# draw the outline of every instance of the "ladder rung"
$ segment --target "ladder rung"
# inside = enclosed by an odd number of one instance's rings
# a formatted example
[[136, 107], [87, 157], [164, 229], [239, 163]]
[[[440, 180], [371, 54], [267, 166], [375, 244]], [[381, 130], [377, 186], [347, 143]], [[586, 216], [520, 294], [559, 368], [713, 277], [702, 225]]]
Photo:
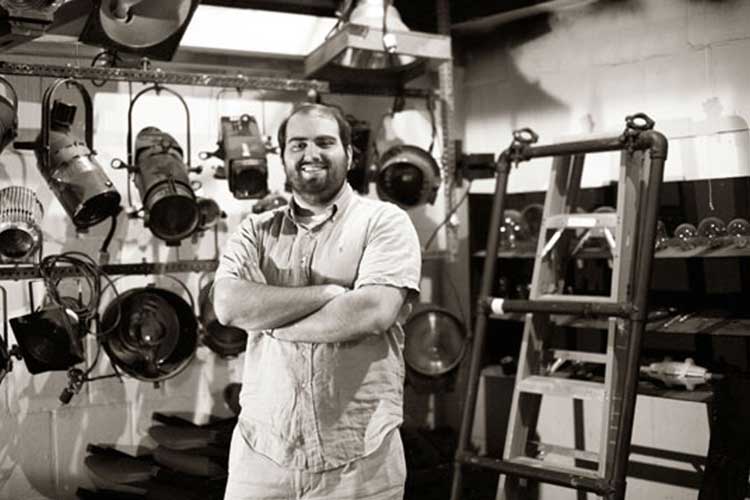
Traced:
[[456, 459], [460, 462], [494, 470], [500, 473], [535, 480], [566, 487], [602, 494], [610, 490], [609, 485], [605, 480], [597, 475], [595, 471], [577, 468], [569, 469], [544, 463], [540, 461], [523, 457], [519, 457], [509, 460], [502, 460], [467, 454], [463, 454]]
[[556, 377], [540, 376], [529, 376], [517, 382], [516, 386], [520, 392], [565, 397], [576, 399], [587, 400], [603, 401], [605, 393], [603, 384], [595, 382]]
[[615, 228], [617, 225], [618, 213], [587, 213], [585, 214], [559, 214], [548, 216], [544, 222], [544, 228], [549, 229], [571, 228], [571, 229], [604, 227]]
[[546, 461], [530, 457], [522, 456], [506, 459], [506, 461], [516, 464], [521, 464], [540, 469], [589, 478], [594, 479], [602, 479], [596, 470], [586, 468], [571, 466], [567, 466]]
[[540, 294], [536, 300], [540, 302], [547, 301], [565, 302], [574, 303], [595, 303], [616, 304], [619, 302], [609, 296], [599, 295], [583, 295], [561, 294]]
[[531, 441], [528, 442], [536, 448], [536, 449], [547, 454], [569, 457], [595, 463], [599, 463], [599, 453], [592, 451], [582, 450], [546, 443], [542, 443]]
[[607, 354], [601, 353], [578, 351], [555, 349], [551, 349], [549, 352], [553, 358], [558, 359], [584, 362], [602, 364], [607, 364]]
[[607, 297], [598, 296], [544, 295], [540, 299], [534, 300], [507, 299], [496, 297], [487, 297], [484, 302], [490, 313], [497, 315], [516, 312], [523, 313], [530, 312], [534, 313], [567, 314], [591, 316], [606, 316], [628, 317], [632, 311], [632, 305], [615, 301]]

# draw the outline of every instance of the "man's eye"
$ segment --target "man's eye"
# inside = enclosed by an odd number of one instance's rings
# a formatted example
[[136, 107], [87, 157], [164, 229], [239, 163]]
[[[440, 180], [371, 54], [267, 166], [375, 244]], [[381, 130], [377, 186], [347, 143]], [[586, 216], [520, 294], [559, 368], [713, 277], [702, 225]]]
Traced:
[[325, 139], [320, 139], [316, 140], [316, 145], [321, 148], [329, 148], [335, 145], [336, 144], [336, 140], [334, 139], [329, 138]]
[[297, 142], [292, 142], [289, 147], [291, 151], [296, 152], [298, 152], [304, 150], [306, 146], [306, 143], [301, 141], [295, 141]]

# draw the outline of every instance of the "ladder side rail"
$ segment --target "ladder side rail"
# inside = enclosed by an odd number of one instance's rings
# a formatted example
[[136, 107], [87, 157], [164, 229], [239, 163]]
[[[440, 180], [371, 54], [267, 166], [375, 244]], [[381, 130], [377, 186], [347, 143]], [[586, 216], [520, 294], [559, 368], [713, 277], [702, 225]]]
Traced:
[[510, 155], [506, 149], [498, 158], [496, 184], [490, 220], [486, 252], [472, 344], [469, 372], [467, 381], [459, 435], [454, 462], [454, 473], [451, 490], [451, 500], [459, 500], [462, 492], [462, 464], [465, 452], [467, 453], [473, 424], [479, 381], [481, 361], [486, 332], [488, 312], [484, 306], [487, 297], [491, 294], [493, 285], [499, 244], [499, 230], [504, 209], [508, 178], [511, 166]]
[[648, 180], [645, 186], [645, 213], [638, 243], [638, 251], [636, 256], [635, 287], [633, 300], [635, 309], [632, 319], [632, 326], [628, 339], [628, 351], [624, 397], [619, 426], [620, 432], [615, 449], [612, 481], [615, 490], [607, 499], [623, 500], [625, 495], [625, 486], [636, 399], [642, 337], [647, 317], [648, 295], [650, 288], [657, 220], [659, 205], [659, 193], [663, 178], [664, 166], [667, 157], [668, 143], [664, 135], [656, 131], [647, 130], [640, 133], [636, 140], [637, 149], [648, 149], [650, 160]]
[[[623, 150], [620, 156], [620, 170], [617, 197], [617, 212], [619, 219], [615, 236], [617, 256], [613, 255], [612, 292], [615, 298], [628, 304], [632, 313], [632, 305], [635, 262], [638, 250], [638, 230], [641, 226], [644, 205], [641, 190], [644, 173], [642, 152]], [[603, 405], [600, 422], [602, 439], [598, 446], [601, 459], [598, 465], [599, 475], [611, 480], [614, 463], [614, 457], [623, 398], [624, 376], [627, 357], [627, 333], [631, 327], [629, 318], [609, 319], [606, 350], [608, 360], [605, 370], [605, 383], [609, 398], [608, 404]]]

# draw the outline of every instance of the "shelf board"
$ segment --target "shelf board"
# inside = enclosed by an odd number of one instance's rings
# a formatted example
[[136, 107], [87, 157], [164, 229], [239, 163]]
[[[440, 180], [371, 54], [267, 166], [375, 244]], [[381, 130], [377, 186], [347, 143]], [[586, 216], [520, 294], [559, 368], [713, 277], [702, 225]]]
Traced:
[[[741, 248], [734, 246], [725, 246], [718, 247], [701, 246], [687, 250], [671, 247], [656, 251], [654, 255], [655, 259], [676, 259], [699, 258], [717, 258], [750, 257], [750, 247]], [[533, 259], [536, 251], [524, 249], [521, 250], [504, 250], [498, 251], [497, 257], [501, 259]], [[607, 252], [592, 250], [584, 250], [575, 258], [605, 258], [609, 256]], [[472, 253], [473, 258], [485, 258], [486, 254], [485, 249]]]
[[[676, 319], [679, 315], [666, 317], [650, 321], [646, 324], [646, 333], [689, 335], [731, 336], [738, 337], [750, 337], [750, 318], [732, 318], [717, 316], [702, 316], [697, 314], [690, 316], [682, 321]], [[556, 325], [576, 328], [607, 329], [608, 320], [578, 317], [567, 315], [551, 315], [552, 320]], [[525, 319], [523, 313], [506, 313], [498, 315], [490, 315], [490, 319], [521, 322]]]

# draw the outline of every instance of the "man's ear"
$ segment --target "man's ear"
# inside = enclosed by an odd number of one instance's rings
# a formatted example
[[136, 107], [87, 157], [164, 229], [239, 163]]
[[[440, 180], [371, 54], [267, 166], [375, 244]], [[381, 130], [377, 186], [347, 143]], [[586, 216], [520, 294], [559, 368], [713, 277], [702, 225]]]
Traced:
[[347, 171], [351, 170], [353, 167], [353, 150], [351, 144], [346, 147], [347, 161], [348, 159]]

